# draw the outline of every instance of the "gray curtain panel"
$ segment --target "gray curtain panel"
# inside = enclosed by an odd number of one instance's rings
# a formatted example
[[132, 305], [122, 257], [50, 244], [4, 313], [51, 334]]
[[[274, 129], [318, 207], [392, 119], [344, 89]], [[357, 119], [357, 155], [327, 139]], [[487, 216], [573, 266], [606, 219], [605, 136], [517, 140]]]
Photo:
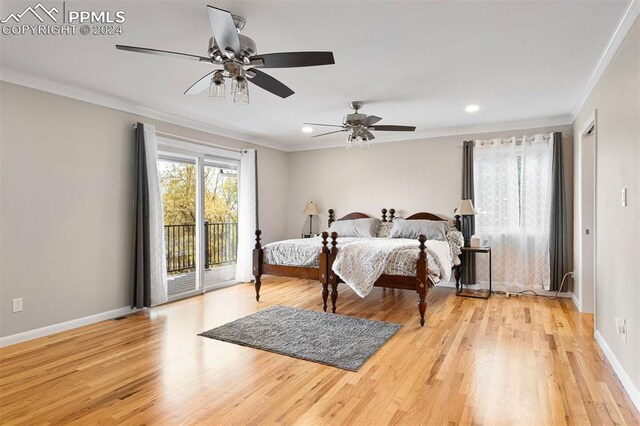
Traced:
[[[463, 148], [462, 188], [461, 199], [470, 199], [475, 204], [474, 193], [474, 162], [473, 155], [474, 141], [463, 141]], [[473, 253], [465, 253], [462, 257], [462, 275], [461, 282], [464, 284], [474, 284], [476, 279], [475, 274], [476, 270], [475, 257]], [[465, 245], [468, 245], [470, 237], [475, 233], [475, 216], [462, 216], [462, 230], [465, 240]]]
[[136, 160], [136, 189], [135, 212], [134, 272], [132, 298], [131, 306], [135, 308], [151, 307], [151, 302], [150, 258], [149, 239], [150, 226], [149, 221], [149, 196], [146, 161], [144, 134], [142, 123], [137, 123], [135, 130]]
[[[562, 279], [568, 268], [567, 220], [566, 201], [566, 195], [564, 179], [564, 167], [562, 141], [562, 132], [554, 132], [553, 136], [552, 181], [551, 215], [549, 248], [550, 254], [550, 289], [554, 291], [558, 290], [561, 284]], [[566, 287], [562, 290], [567, 291]]]

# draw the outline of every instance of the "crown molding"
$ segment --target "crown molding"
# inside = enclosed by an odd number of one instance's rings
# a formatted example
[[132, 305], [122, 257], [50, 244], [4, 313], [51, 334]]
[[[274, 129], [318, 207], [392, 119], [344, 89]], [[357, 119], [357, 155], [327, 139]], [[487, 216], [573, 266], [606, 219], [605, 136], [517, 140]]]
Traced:
[[[559, 126], [570, 126], [572, 122], [569, 114], [540, 120], [512, 122], [497, 124], [492, 124], [472, 126], [465, 126], [436, 129], [421, 132], [413, 133], [411, 137], [391, 141], [369, 142], [372, 144], [381, 144], [414, 141], [442, 137], [458, 136], [462, 137], [475, 134], [534, 129]], [[324, 143], [310, 142], [300, 146], [290, 147], [291, 152], [315, 150], [319, 149], [344, 148], [347, 140], [341, 141], [333, 141]]]
[[[114, 109], [184, 127], [286, 152], [304, 151], [318, 149], [344, 147], [344, 142], [308, 143], [300, 145], [285, 145], [267, 141], [198, 121], [162, 112], [113, 97], [107, 96], [93, 91], [82, 89], [47, 79], [5, 68], [0, 68], [0, 80], [10, 83], [105, 107]], [[380, 143], [390, 143], [439, 137], [522, 129], [572, 124], [568, 116], [544, 120], [475, 126], [455, 127], [430, 130], [413, 134], [410, 138]]]
[[640, 0], [631, 0], [628, 4], [617, 26], [607, 44], [579, 97], [571, 113], [571, 121], [574, 121], [591, 93], [599, 81], [628, 33], [640, 14]]
[[97, 105], [145, 117], [180, 126], [257, 145], [282, 151], [291, 151], [288, 147], [233, 131], [225, 129], [206, 123], [148, 108], [128, 101], [105, 95], [92, 91], [78, 88], [73, 86], [9, 69], [0, 67], [0, 80], [10, 83]]

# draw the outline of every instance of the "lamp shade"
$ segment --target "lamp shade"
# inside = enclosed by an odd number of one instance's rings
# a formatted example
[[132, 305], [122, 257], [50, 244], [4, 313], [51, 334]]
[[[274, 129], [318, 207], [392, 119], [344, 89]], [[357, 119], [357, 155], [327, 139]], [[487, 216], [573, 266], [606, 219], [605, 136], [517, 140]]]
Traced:
[[457, 212], [460, 215], [466, 216], [467, 215], [474, 215], [477, 213], [473, 205], [472, 201], [467, 199], [467, 200], [464, 199], [460, 201], [460, 203]]
[[312, 201], [311, 200], [306, 206], [303, 212], [303, 214], [312, 216], [319, 215], [319, 211], [316, 204]]

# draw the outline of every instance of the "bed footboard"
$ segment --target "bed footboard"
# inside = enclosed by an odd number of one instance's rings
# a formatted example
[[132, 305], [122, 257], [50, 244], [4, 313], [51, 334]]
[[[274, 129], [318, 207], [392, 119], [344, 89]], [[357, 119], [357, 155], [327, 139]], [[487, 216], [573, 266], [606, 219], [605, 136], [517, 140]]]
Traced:
[[[428, 263], [425, 243], [427, 239], [423, 234], [418, 237], [420, 254], [416, 262], [416, 276], [382, 275], [373, 285], [377, 287], [415, 290], [418, 295], [418, 308], [420, 319], [420, 325], [424, 327], [425, 321], [425, 316], [427, 305], [426, 298], [428, 291]], [[331, 248], [328, 255], [328, 262], [327, 266], [328, 278], [328, 282], [331, 292], [332, 312], [335, 313], [337, 308], [338, 288], [338, 284], [342, 281], [338, 275], [333, 272], [332, 267], [338, 253], [337, 244], [338, 235], [335, 232], [331, 234]], [[323, 307], [326, 313], [326, 305], [328, 293], [327, 286], [323, 286]]]

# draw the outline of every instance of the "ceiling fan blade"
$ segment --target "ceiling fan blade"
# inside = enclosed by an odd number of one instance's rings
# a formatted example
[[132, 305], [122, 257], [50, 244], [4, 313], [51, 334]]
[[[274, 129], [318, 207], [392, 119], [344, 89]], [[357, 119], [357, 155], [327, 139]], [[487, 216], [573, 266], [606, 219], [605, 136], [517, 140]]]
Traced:
[[200, 93], [209, 88], [211, 81], [211, 76], [216, 71], [212, 71], [204, 76], [198, 80], [187, 89], [184, 93], [186, 95], [196, 95]]
[[294, 94], [295, 92], [275, 78], [257, 69], [253, 69], [246, 70], [246, 74], [250, 82], [251, 82], [265, 90], [274, 94], [282, 98], [286, 98]]
[[332, 52], [285, 52], [281, 53], [261, 54], [251, 56], [251, 65], [260, 66], [266, 68], [280, 68], [303, 67], [325, 65], [335, 64], [334, 58]]
[[362, 126], [363, 125], [366, 127], [368, 127], [382, 120], [382, 118], [376, 116], [370, 115], [371, 116], [367, 116], [362, 122]]
[[366, 135], [368, 140], [372, 140], [376, 138], [375, 137], [369, 130], [365, 129], [363, 129], [363, 133]]
[[311, 123], [302, 123], [306, 125], [317, 126], [334, 127], [344, 128], [344, 126], [342, 125], [333, 125], [329, 124]]
[[374, 131], [415, 131], [416, 127], [414, 126], [391, 125], [379, 125], [375, 126], [369, 126], [368, 129]]
[[332, 134], [339, 133], [346, 131], [346, 129], [341, 130], [335, 131], [334, 131], [321, 134], [310, 136], [313, 138], [328, 135]]
[[236, 57], [240, 57], [240, 42], [237, 30], [230, 12], [208, 5], [208, 13], [210, 22], [213, 32], [214, 38], [218, 46], [224, 52], [232, 51]]
[[139, 47], [122, 45], [116, 45], [116, 49], [138, 53], [142, 53], [163, 56], [167, 56], [185, 59], [201, 62], [211, 62], [211, 58], [194, 55], [176, 52], [147, 48], [143, 48]]

